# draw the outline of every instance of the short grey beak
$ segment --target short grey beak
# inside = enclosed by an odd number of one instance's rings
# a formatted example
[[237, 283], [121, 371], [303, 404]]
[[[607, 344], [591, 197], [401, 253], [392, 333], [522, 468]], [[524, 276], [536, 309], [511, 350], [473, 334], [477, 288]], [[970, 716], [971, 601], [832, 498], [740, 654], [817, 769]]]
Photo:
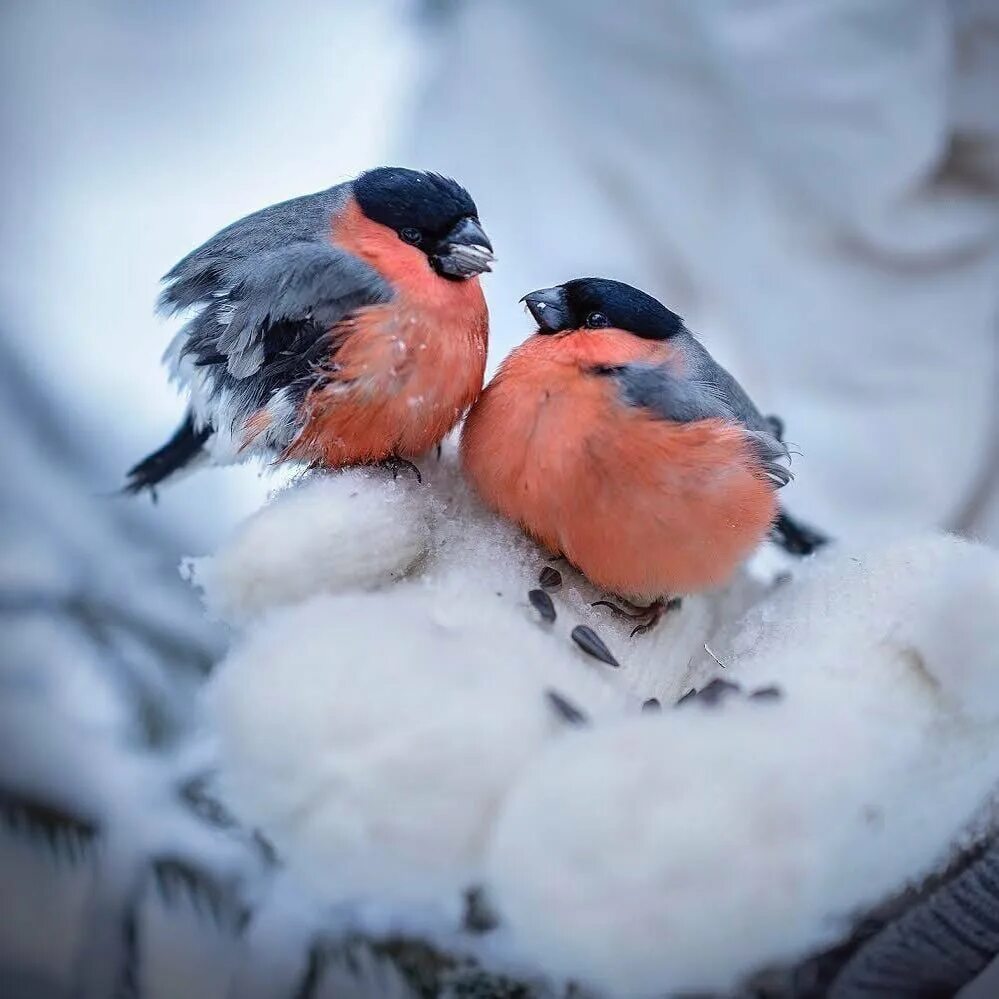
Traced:
[[495, 259], [489, 239], [476, 219], [470, 217], [460, 220], [441, 243], [441, 250], [437, 257], [439, 269], [448, 276], [464, 278], [491, 271], [491, 264]]
[[537, 323], [541, 333], [552, 333], [561, 331], [569, 328], [570, 323], [566, 301], [565, 289], [560, 286], [538, 290], [528, 294], [521, 299], [526, 305], [531, 314]]

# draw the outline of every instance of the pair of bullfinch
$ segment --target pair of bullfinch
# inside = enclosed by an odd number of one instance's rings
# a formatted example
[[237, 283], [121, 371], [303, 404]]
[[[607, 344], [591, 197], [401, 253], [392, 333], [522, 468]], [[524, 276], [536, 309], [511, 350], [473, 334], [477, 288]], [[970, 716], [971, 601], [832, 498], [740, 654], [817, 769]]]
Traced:
[[322, 192], [268, 207], [228, 226], [180, 261], [164, 278], [163, 310], [193, 313], [166, 353], [174, 377], [190, 394], [189, 410], [172, 439], [130, 471], [126, 489], [137, 493], [202, 463], [225, 464], [257, 454], [332, 469], [365, 464], [405, 465], [436, 446], [466, 416], [459, 450], [464, 473], [485, 504], [515, 522], [553, 554], [564, 556], [596, 585], [627, 600], [635, 614], [655, 612], [662, 600], [723, 584], [768, 534], [802, 555], [822, 539], [779, 509], [774, 493], [790, 479], [780, 421], [762, 416], [736, 380], [716, 362], [676, 315], [649, 295], [618, 281], [586, 277], [524, 296], [538, 330], [508, 356], [484, 390], [489, 317], [479, 278], [495, 259], [474, 202], [462, 185], [439, 174], [380, 167]]

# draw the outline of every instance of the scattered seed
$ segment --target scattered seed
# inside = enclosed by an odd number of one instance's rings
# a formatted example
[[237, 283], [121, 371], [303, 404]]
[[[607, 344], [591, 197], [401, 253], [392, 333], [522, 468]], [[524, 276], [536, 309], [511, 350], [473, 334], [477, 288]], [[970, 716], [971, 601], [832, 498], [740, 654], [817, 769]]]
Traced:
[[562, 585], [562, 575], [558, 570], [551, 566], [546, 566], [542, 568], [539, 577], [539, 583], [542, 588], [546, 590], [554, 590], [559, 589]]
[[780, 700], [783, 696], [783, 692], [780, 687], [773, 685], [759, 688], [749, 694], [749, 699], [764, 700]]
[[642, 712], [661, 712], [661, 702], [656, 698], [651, 698], [642, 703]]
[[697, 693], [697, 699], [709, 705], [713, 705], [717, 703], [727, 694], [731, 692], [736, 692], [741, 689], [738, 684], [719, 678], [715, 678]]
[[572, 629], [571, 637], [584, 652], [612, 667], [619, 668], [620, 664], [612, 654], [603, 641], [589, 626], [579, 625]]
[[686, 693], [675, 703], [674, 707], [678, 707], [690, 701], [695, 701], [710, 705], [717, 704], [726, 694], [740, 690], [739, 685], [720, 678], [715, 678], [699, 690], [691, 689]]
[[584, 725], [589, 723], [589, 717], [566, 698], [553, 689], [548, 689], [545, 693], [550, 705], [560, 717], [567, 722], [574, 725]]
[[550, 596], [544, 590], [538, 589], [531, 589], [528, 594], [528, 598], [531, 604], [538, 612], [542, 619], [550, 623], [556, 621], [556, 613], [555, 608]]

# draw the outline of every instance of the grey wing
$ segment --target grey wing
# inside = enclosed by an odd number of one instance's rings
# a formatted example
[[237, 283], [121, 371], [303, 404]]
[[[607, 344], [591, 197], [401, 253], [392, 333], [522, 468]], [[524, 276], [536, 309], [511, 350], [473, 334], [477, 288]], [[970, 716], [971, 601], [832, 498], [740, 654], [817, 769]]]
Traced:
[[219, 285], [203, 303], [203, 309], [189, 327], [184, 352], [196, 354], [201, 362], [225, 363], [228, 374], [237, 379], [258, 375], [270, 356], [288, 348], [288, 326], [309, 325], [321, 336], [357, 308], [390, 300], [391, 294], [387, 284], [368, 264], [327, 242], [302, 242], [264, 251], [230, 265], [225, 285]]
[[742, 425], [768, 477], [777, 488], [787, 484], [792, 476], [785, 463], [789, 458], [788, 449], [773, 432], [772, 425], [761, 415], [732, 376], [722, 368], [691, 338], [696, 347], [686, 355], [688, 365], [683, 377], [663, 366], [643, 364], [631, 364], [604, 369], [600, 373], [614, 376], [626, 404], [646, 408], [664, 420], [684, 423], [707, 419], [720, 419]]
[[164, 289], [159, 302], [160, 309], [168, 313], [174, 313], [210, 299], [220, 288], [233, 285], [233, 269], [249, 258], [296, 243], [320, 241], [328, 234], [331, 218], [344, 205], [351, 193], [350, 183], [273, 205], [251, 214], [225, 227], [177, 263], [163, 278]]
[[[176, 379], [191, 391], [191, 405], [197, 427], [209, 427], [217, 433], [212, 449], [218, 460], [242, 451], [244, 444], [239, 434], [253, 414], [266, 406], [272, 412], [269, 427], [256, 446], [277, 449], [287, 447], [297, 431], [298, 404], [322, 373], [334, 347], [330, 330], [360, 307], [390, 301], [392, 291], [380, 276], [364, 262], [324, 240], [300, 241], [222, 259], [215, 253], [209, 271], [198, 265], [199, 296], [188, 303], [200, 309], [181, 331], [167, 353]], [[194, 285], [188, 281], [185, 296], [189, 299]]]

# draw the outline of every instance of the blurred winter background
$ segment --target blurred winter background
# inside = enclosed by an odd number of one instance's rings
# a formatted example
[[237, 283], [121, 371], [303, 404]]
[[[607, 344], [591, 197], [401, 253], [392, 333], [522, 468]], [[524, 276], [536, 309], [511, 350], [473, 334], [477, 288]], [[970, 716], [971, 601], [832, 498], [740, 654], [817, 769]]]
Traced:
[[[999, 12], [989, 0], [861, 0], [602, 3], [595, 0], [400, 0], [165, 2], [9, 0], [0, 7], [3, 204], [0, 214], [0, 443], [4, 472], [0, 492], [0, 817], [0, 996], [284, 994], [318, 988], [315, 918], [282, 894], [265, 846], [239, 834], [199, 792], [200, 752], [189, 737], [194, 689], [224, 644], [176, 574], [181, 555], [208, 551], [277, 484], [255, 466], [200, 474], [162, 492], [158, 507], [113, 496], [125, 467], [163, 440], [182, 410], [158, 362], [172, 330], [152, 314], [159, 275], [225, 223], [268, 203], [325, 187], [376, 163], [401, 162], [454, 174], [473, 192], [500, 259], [486, 286], [493, 318], [492, 365], [528, 331], [516, 299], [529, 290], [583, 274], [605, 274], [645, 287], [681, 313], [769, 410], [781, 414], [799, 451], [788, 505], [836, 534], [866, 537], [936, 525], [999, 541]], [[238, 945], [230, 932], [264, 894], [271, 900]], [[403, 987], [369, 954], [377, 995]]]

